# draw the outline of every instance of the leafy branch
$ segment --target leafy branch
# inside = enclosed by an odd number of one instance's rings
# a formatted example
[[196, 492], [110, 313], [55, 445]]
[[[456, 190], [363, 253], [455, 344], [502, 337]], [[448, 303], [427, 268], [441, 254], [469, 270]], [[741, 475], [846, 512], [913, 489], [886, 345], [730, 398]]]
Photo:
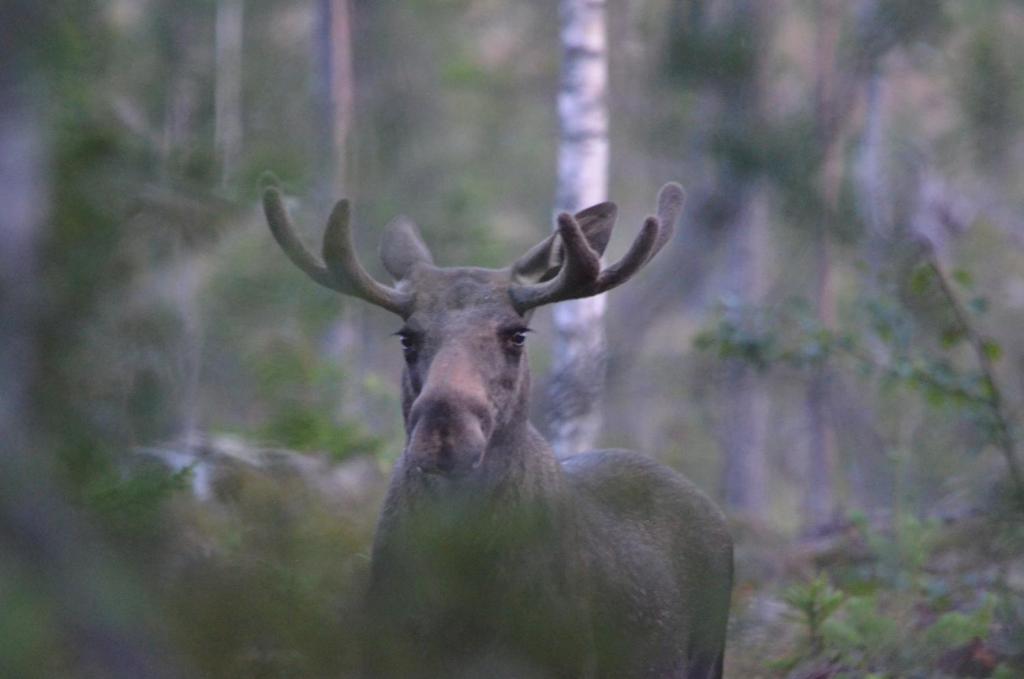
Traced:
[[1010, 420], [1006, 413], [1004, 396], [995, 376], [993, 361], [998, 358], [1000, 351], [997, 344], [981, 335], [974, 326], [969, 315], [953, 289], [936, 256], [933, 248], [928, 244], [925, 249], [924, 264], [932, 273], [940, 291], [945, 298], [959, 326], [976, 356], [986, 388], [984, 392], [985, 400], [993, 415], [994, 437], [1004, 457], [1018, 496], [1024, 498], [1024, 478], [1017, 455], [1016, 444], [1012, 431]]
[[[697, 337], [696, 344], [699, 349], [716, 351], [720, 358], [746, 361], [763, 370], [776, 363], [798, 368], [819, 366], [832, 358], [845, 356], [855, 361], [865, 374], [880, 374], [885, 380], [903, 384], [922, 393], [931, 404], [951, 403], [967, 409], [990, 443], [999, 449], [1005, 461], [1016, 497], [1024, 500], [1024, 476], [1019, 462], [1012, 418], [995, 374], [994, 363], [1002, 353], [999, 344], [978, 332], [971, 315], [984, 312], [988, 303], [982, 298], [974, 298], [967, 306], [962, 302], [930, 247], [911, 279], [911, 289], [920, 294], [933, 284], [954, 319], [955, 327], [942, 332], [942, 343], [948, 350], [963, 340], [969, 345], [978, 366], [978, 372], [958, 370], [948, 357], [927, 357], [912, 353], [915, 346], [904, 312], [883, 300], [875, 300], [865, 305], [876, 334], [888, 347], [887, 356], [865, 349], [854, 334], [825, 328], [812, 313], [806, 301], [796, 299], [774, 308], [740, 308], [739, 304], [726, 302], [717, 323]], [[968, 286], [971, 278], [964, 272], [956, 272], [953, 277], [962, 285]]]

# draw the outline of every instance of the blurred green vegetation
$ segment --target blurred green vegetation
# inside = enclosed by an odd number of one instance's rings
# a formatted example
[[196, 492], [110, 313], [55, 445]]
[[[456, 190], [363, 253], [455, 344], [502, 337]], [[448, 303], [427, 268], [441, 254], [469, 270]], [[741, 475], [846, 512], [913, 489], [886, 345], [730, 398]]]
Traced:
[[[354, 677], [368, 552], [387, 465], [402, 448], [393, 319], [308, 283], [275, 248], [255, 206], [259, 174], [270, 167], [282, 178], [303, 235], [314, 243], [334, 197], [354, 197], [358, 246], [369, 263], [377, 229], [401, 211], [420, 222], [441, 264], [502, 265], [548, 232], [555, 162], [556, 10], [554, 3], [486, 0], [352, 4], [355, 87], [352, 128], [341, 158], [325, 159], [316, 70], [317, 3], [245, 2], [242, 147], [236, 172], [224, 177], [215, 131], [216, 1], [62, 0], [24, 9], [2, 71], [18, 68], [19, 95], [31, 103], [47, 153], [33, 310], [29, 469], [50, 483], [40, 492], [12, 472], [9, 482], [40, 501], [27, 518], [0, 503], [0, 677], [93, 677], [84, 648], [103, 646], [77, 629], [76, 592], [88, 591], [106, 629], [137, 631], [139, 647], [160, 639], [187, 677]], [[842, 79], [862, 88], [872, 76], [888, 82], [881, 161], [865, 172], [885, 184], [881, 195], [857, 184], [864, 142], [855, 132], [841, 140], [843, 177], [835, 205], [820, 190], [826, 154], [815, 109], [816, 4], [789, 0], [758, 16], [729, 13], [744, 3], [665, 1], [611, 6], [613, 195], [621, 205], [621, 240], [631, 237], [659, 182], [679, 177], [692, 192], [680, 237], [634, 286], [610, 296], [611, 353], [634, 362], [608, 386], [606, 442], [648, 449], [715, 492], [721, 468], [721, 369], [733, 359], [750, 365], [771, 392], [768, 499], [759, 517], [737, 516], [739, 571], [729, 677], [1011, 677], [1024, 675], [1024, 526], [1000, 450], [1022, 446], [1024, 287], [1022, 124], [1024, 19], [1020, 2], [866, 1], [844, 19], [838, 50]], [[839, 430], [839, 527], [819, 540], [798, 538], [804, 386], [820, 367], [857, 396], [837, 406], [841, 424], [867, 419], [869, 426]], [[742, 196], [765, 197], [769, 237], [760, 252], [769, 275], [758, 300], [723, 291], [735, 273], [722, 252]], [[832, 249], [838, 322], [823, 324], [807, 292], [815, 273], [813, 240], [824, 232]], [[920, 254], [915, 222], [930, 207], [928, 190], [941, 195], [929, 236], [939, 270]], [[51, 548], [8, 528], [33, 522], [72, 530], [71, 539]], [[864, 199], [890, 216], [881, 226], [865, 216]], [[549, 362], [541, 340], [531, 349], [537, 369]], [[332, 185], [321, 174], [332, 161], [344, 167]], [[865, 128], [868, 103], [848, 106]]]
[[[735, 621], [738, 642], [756, 646], [734, 656], [742, 665], [732, 671], [750, 671], [749, 676], [911, 677], [1018, 676], [1021, 668], [1011, 659], [1019, 657], [1022, 626], [1020, 592], [1007, 587], [1006, 573], [1015, 570], [1024, 546], [1013, 512], [953, 526], [921, 522], [905, 516], [895, 532], [875, 530], [863, 518], [855, 519], [841, 540], [829, 546], [829, 574], [813, 577], [793, 575], [794, 584], [774, 583], [751, 598], [741, 598]], [[782, 614], [762, 618], [753, 613], [766, 591], [778, 593]], [[752, 616], [768, 629], [744, 631], [745, 618]], [[752, 659], [761, 653], [775, 653], [775, 660], [762, 666]]]

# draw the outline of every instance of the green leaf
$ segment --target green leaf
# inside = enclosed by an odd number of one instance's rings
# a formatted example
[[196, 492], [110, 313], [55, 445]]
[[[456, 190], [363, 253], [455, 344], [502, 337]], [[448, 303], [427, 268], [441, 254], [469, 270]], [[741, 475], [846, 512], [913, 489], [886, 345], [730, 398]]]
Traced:
[[912, 271], [909, 284], [911, 292], [916, 295], [923, 295], [930, 288], [934, 274], [933, 270], [929, 264], [920, 264]]
[[950, 326], [943, 330], [941, 337], [941, 341], [943, 348], [949, 349], [955, 346], [964, 339], [964, 335], [963, 328], [958, 325], [954, 326]]
[[961, 285], [966, 288], [970, 288], [973, 284], [973, 277], [969, 272], [963, 269], [957, 269], [952, 272], [952, 278]]
[[988, 359], [994, 362], [1000, 360], [1003, 353], [1001, 345], [991, 339], [985, 339], [982, 343], [982, 350]]
[[717, 339], [712, 331], [703, 331], [696, 336], [694, 340], [694, 346], [699, 350], [706, 350], [711, 348], [717, 343]]

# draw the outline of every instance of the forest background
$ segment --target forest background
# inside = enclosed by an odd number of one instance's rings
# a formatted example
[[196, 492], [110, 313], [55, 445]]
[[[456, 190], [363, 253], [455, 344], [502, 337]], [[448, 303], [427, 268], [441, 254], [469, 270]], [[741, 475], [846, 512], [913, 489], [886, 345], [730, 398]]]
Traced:
[[[352, 198], [363, 260], [372, 264], [377, 229], [399, 213], [415, 218], [442, 264], [504, 265], [552, 229], [560, 58], [557, 3], [534, 0], [439, 0], [393, 3], [358, 0], [13, 0], [0, 9], [0, 431], [0, 676], [351, 677], [359, 591], [385, 476], [403, 445], [397, 386], [401, 355], [387, 314], [314, 286], [291, 266], [271, 240], [258, 208], [259, 176], [269, 168], [281, 178], [307, 239], [314, 243], [333, 199]], [[608, 4], [610, 196], [621, 208], [611, 252], [622, 252], [667, 179], [685, 184], [689, 202], [674, 239], [637, 281], [607, 296], [607, 359], [599, 445], [639, 448], [683, 472], [720, 502], [735, 526], [738, 570], [727, 672], [730, 677], [1024, 677], [1024, 221], [1024, 3], [1012, 0], [624, 0]], [[537, 425], [548, 425], [551, 320], [544, 311], [531, 340]]]

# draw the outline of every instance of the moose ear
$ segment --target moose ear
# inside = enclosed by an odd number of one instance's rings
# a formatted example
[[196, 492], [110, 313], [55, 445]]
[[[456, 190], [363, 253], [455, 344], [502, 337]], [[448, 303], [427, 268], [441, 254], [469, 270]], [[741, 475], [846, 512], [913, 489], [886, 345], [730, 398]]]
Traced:
[[407, 277], [415, 264], [420, 263], [433, 264], [433, 259], [429, 250], [423, 241], [416, 225], [406, 217], [400, 216], [391, 221], [384, 230], [380, 246], [380, 257], [389, 274], [396, 280], [401, 280]]
[[[516, 278], [528, 280], [547, 280], [553, 277], [561, 265], [564, 256], [560, 237], [556, 231], [532, 248], [511, 266]], [[603, 202], [576, 213], [575, 217], [590, 248], [601, 256], [608, 245], [617, 214], [617, 206], [611, 202]]]
[[576, 213], [575, 218], [589, 245], [599, 256], [603, 254], [610, 240], [611, 234], [617, 215], [617, 207], [615, 203], [609, 202], [602, 202]]

